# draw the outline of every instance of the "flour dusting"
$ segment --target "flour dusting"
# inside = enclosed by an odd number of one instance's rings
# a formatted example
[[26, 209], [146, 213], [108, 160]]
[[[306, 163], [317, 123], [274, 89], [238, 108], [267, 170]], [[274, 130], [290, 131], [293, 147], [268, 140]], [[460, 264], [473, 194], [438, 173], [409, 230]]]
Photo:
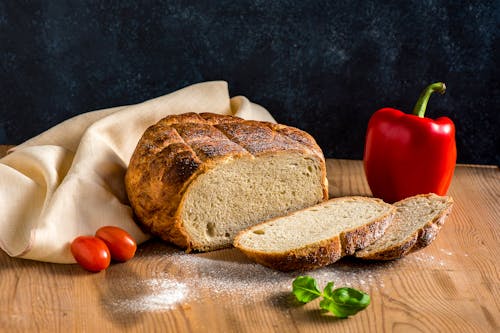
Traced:
[[161, 311], [170, 309], [174, 307], [184, 300], [188, 294], [188, 288], [186, 284], [169, 279], [163, 279], [156, 278], [143, 281], [140, 283], [141, 287], [145, 292], [135, 297], [117, 300], [113, 304], [113, 308], [121, 311], [122, 312], [142, 312]]
[[[329, 282], [333, 280], [335, 287], [350, 287], [359, 289], [368, 293], [385, 288], [386, 279], [391, 277], [388, 271], [396, 272], [401, 269], [400, 265], [412, 264], [440, 267], [446, 267], [446, 262], [423, 252], [414, 253], [402, 260], [379, 262], [362, 261], [351, 258], [345, 258], [329, 266], [306, 272], [279, 272], [252, 262], [236, 249], [229, 249], [203, 253], [195, 253], [187, 254], [180, 250], [166, 246], [155, 246], [143, 259], [151, 263], [151, 256], [156, 259], [150, 269], [148, 279], [140, 280], [131, 277], [127, 282], [127, 287], [135, 292], [135, 297], [114, 301], [113, 308], [124, 313], [133, 312], [163, 311], [179, 307], [185, 307], [207, 299], [217, 303], [220, 298], [227, 307], [233, 304], [250, 304], [263, 301], [275, 302], [280, 296], [290, 295], [292, 282], [298, 275], [309, 275], [316, 279], [321, 289]], [[442, 250], [445, 255], [452, 255], [450, 251]], [[142, 260], [140, 255], [134, 260]]]
[[[239, 304], [247, 304], [268, 299], [274, 295], [282, 295], [290, 293], [293, 279], [300, 275], [309, 275], [316, 279], [321, 287], [333, 280], [336, 287], [348, 286], [360, 289], [367, 292], [373, 287], [384, 288], [384, 282], [379, 275], [380, 265], [361, 263], [355, 260], [353, 262], [342, 260], [330, 266], [315, 270], [302, 273], [298, 272], [284, 272], [276, 271], [252, 262], [236, 249], [221, 250], [208, 253], [188, 254], [174, 248], [163, 248], [152, 254], [160, 257], [160, 264], [154, 266], [151, 271], [151, 279], [145, 282], [148, 292], [136, 299], [124, 301], [124, 305], [130, 310], [147, 311], [164, 310], [190, 302], [196, 302], [209, 297], [216, 302], [220, 298], [227, 302], [232, 300]], [[383, 263], [384, 268], [392, 266], [392, 262]]]

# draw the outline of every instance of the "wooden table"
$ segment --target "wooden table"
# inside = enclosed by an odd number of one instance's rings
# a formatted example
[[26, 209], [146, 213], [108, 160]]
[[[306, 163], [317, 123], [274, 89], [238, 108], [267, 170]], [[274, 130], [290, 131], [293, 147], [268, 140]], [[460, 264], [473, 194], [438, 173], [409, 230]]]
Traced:
[[[205, 254], [186, 254], [168, 245], [153, 240], [141, 245], [135, 258], [127, 263], [113, 264], [105, 271], [95, 274], [88, 273], [76, 265], [51, 264], [13, 258], [0, 251], [0, 332], [67, 332], [84, 331], [93, 332], [132, 331], [155, 332], [451, 332], [500, 332], [499, 234], [500, 230], [500, 174], [497, 166], [458, 165], [449, 193], [455, 200], [454, 210], [434, 243], [422, 250], [397, 261], [368, 263], [344, 259], [328, 267], [310, 272], [323, 285], [331, 279], [339, 286], [349, 285], [367, 291], [373, 300], [367, 310], [347, 319], [338, 319], [319, 310], [318, 300], [303, 306], [296, 303], [290, 293], [292, 280], [299, 273], [279, 273], [252, 263], [234, 248]], [[329, 189], [332, 196], [351, 195], [370, 195], [360, 161], [328, 160]], [[0, 154], [5, 154], [5, 147], [0, 147]]]

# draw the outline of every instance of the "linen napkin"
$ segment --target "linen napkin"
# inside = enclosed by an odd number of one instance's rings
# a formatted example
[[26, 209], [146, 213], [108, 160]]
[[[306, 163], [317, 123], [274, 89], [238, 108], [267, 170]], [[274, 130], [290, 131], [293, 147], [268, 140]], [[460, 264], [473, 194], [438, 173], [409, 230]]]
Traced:
[[148, 235], [143, 233], [134, 222], [125, 191], [123, 179], [131, 156], [141, 136], [146, 129], [167, 115], [189, 112], [208, 112], [234, 115], [247, 119], [275, 122], [267, 110], [242, 96], [230, 98], [227, 83], [221, 80], [196, 84], [157, 98], [139, 104], [90, 112], [74, 117], [15, 147], [0, 162], [0, 247], [11, 256], [57, 263], [75, 263], [69, 249], [71, 241], [79, 235], [93, 235], [100, 226], [115, 225], [126, 230], [140, 243], [148, 239]]

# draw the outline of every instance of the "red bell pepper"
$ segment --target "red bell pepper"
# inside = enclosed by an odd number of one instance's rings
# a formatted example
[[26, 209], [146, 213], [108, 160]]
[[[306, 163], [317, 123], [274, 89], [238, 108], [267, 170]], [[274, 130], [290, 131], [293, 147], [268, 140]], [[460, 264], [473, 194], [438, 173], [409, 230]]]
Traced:
[[364, 167], [367, 180], [373, 195], [391, 203], [414, 195], [433, 192], [439, 195], [445, 195], [451, 182], [456, 163], [455, 127], [451, 119], [447, 117], [441, 117], [434, 120], [424, 116], [429, 97], [434, 92], [444, 93], [446, 88], [444, 84], [439, 82], [429, 85], [421, 94], [416, 104], [412, 114], [406, 114], [398, 110], [390, 108], [384, 108], [375, 112], [369, 120], [366, 137], [364, 156]]

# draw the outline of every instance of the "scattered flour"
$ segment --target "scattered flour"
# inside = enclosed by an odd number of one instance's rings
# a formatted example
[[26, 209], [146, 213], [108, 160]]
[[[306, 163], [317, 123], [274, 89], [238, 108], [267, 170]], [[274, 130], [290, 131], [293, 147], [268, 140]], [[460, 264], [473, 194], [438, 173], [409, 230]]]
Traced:
[[167, 310], [176, 306], [183, 301], [184, 301], [188, 294], [188, 286], [183, 283], [168, 279], [155, 278], [142, 281], [137, 285], [146, 292], [137, 295], [136, 297], [132, 297], [125, 299], [120, 299], [113, 302], [113, 308], [123, 312], [147, 312]]
[[[447, 266], [447, 262], [443, 259], [439, 259], [432, 255], [430, 255], [422, 251], [418, 251], [416, 252], [411, 254], [411, 258], [416, 262], [422, 263], [423, 264], [427, 267], [437, 266], [438, 267], [445, 267]], [[450, 253], [449, 251], [448, 255], [452, 255], [451, 251]]]
[[449, 256], [453, 255], [454, 254], [450, 251], [445, 249], [440, 249], [440, 251]]
[[188, 254], [174, 248], [162, 248], [155, 256], [161, 254], [161, 264], [154, 266], [149, 274], [150, 279], [136, 282], [136, 289], [141, 291], [136, 298], [118, 301], [114, 306], [125, 311], [164, 311], [186, 303], [199, 301], [208, 296], [214, 299], [223, 298], [225, 302], [232, 299], [239, 304], [250, 304], [257, 301], [261, 301], [274, 295], [288, 295], [291, 290], [291, 282], [299, 275], [309, 275], [316, 279], [320, 287], [324, 286], [330, 281], [334, 281], [336, 287], [348, 286], [367, 291], [374, 287], [383, 288], [385, 283], [379, 278], [378, 270], [382, 267], [392, 266], [390, 262], [379, 264], [369, 264], [342, 260], [333, 265], [323, 268], [303, 273], [297, 272], [279, 272], [254, 263], [247, 259], [236, 249], [221, 250], [208, 253]]
[[[320, 288], [326, 285], [329, 281], [333, 281], [336, 287], [352, 287], [369, 292], [374, 289], [381, 289], [385, 287], [383, 277], [387, 278], [387, 270], [397, 270], [398, 261], [378, 262], [364, 262], [354, 259], [345, 258], [330, 266], [304, 273], [296, 272], [279, 272], [254, 263], [247, 259], [236, 249], [221, 250], [208, 253], [188, 254], [176, 249], [162, 246], [149, 255], [160, 256], [159, 263], [152, 267], [147, 280], [130, 279], [129, 282], [136, 291], [136, 297], [116, 301], [114, 307], [123, 311], [139, 312], [156, 311], [164, 311], [209, 297], [213, 300], [223, 299], [226, 305], [229, 299], [239, 304], [247, 304], [272, 298], [277, 295], [289, 295], [293, 279], [300, 275], [309, 275], [316, 279]], [[422, 265], [446, 266], [446, 261], [438, 260], [433, 256], [419, 251], [406, 258]], [[447, 256], [453, 253], [442, 250]]]

